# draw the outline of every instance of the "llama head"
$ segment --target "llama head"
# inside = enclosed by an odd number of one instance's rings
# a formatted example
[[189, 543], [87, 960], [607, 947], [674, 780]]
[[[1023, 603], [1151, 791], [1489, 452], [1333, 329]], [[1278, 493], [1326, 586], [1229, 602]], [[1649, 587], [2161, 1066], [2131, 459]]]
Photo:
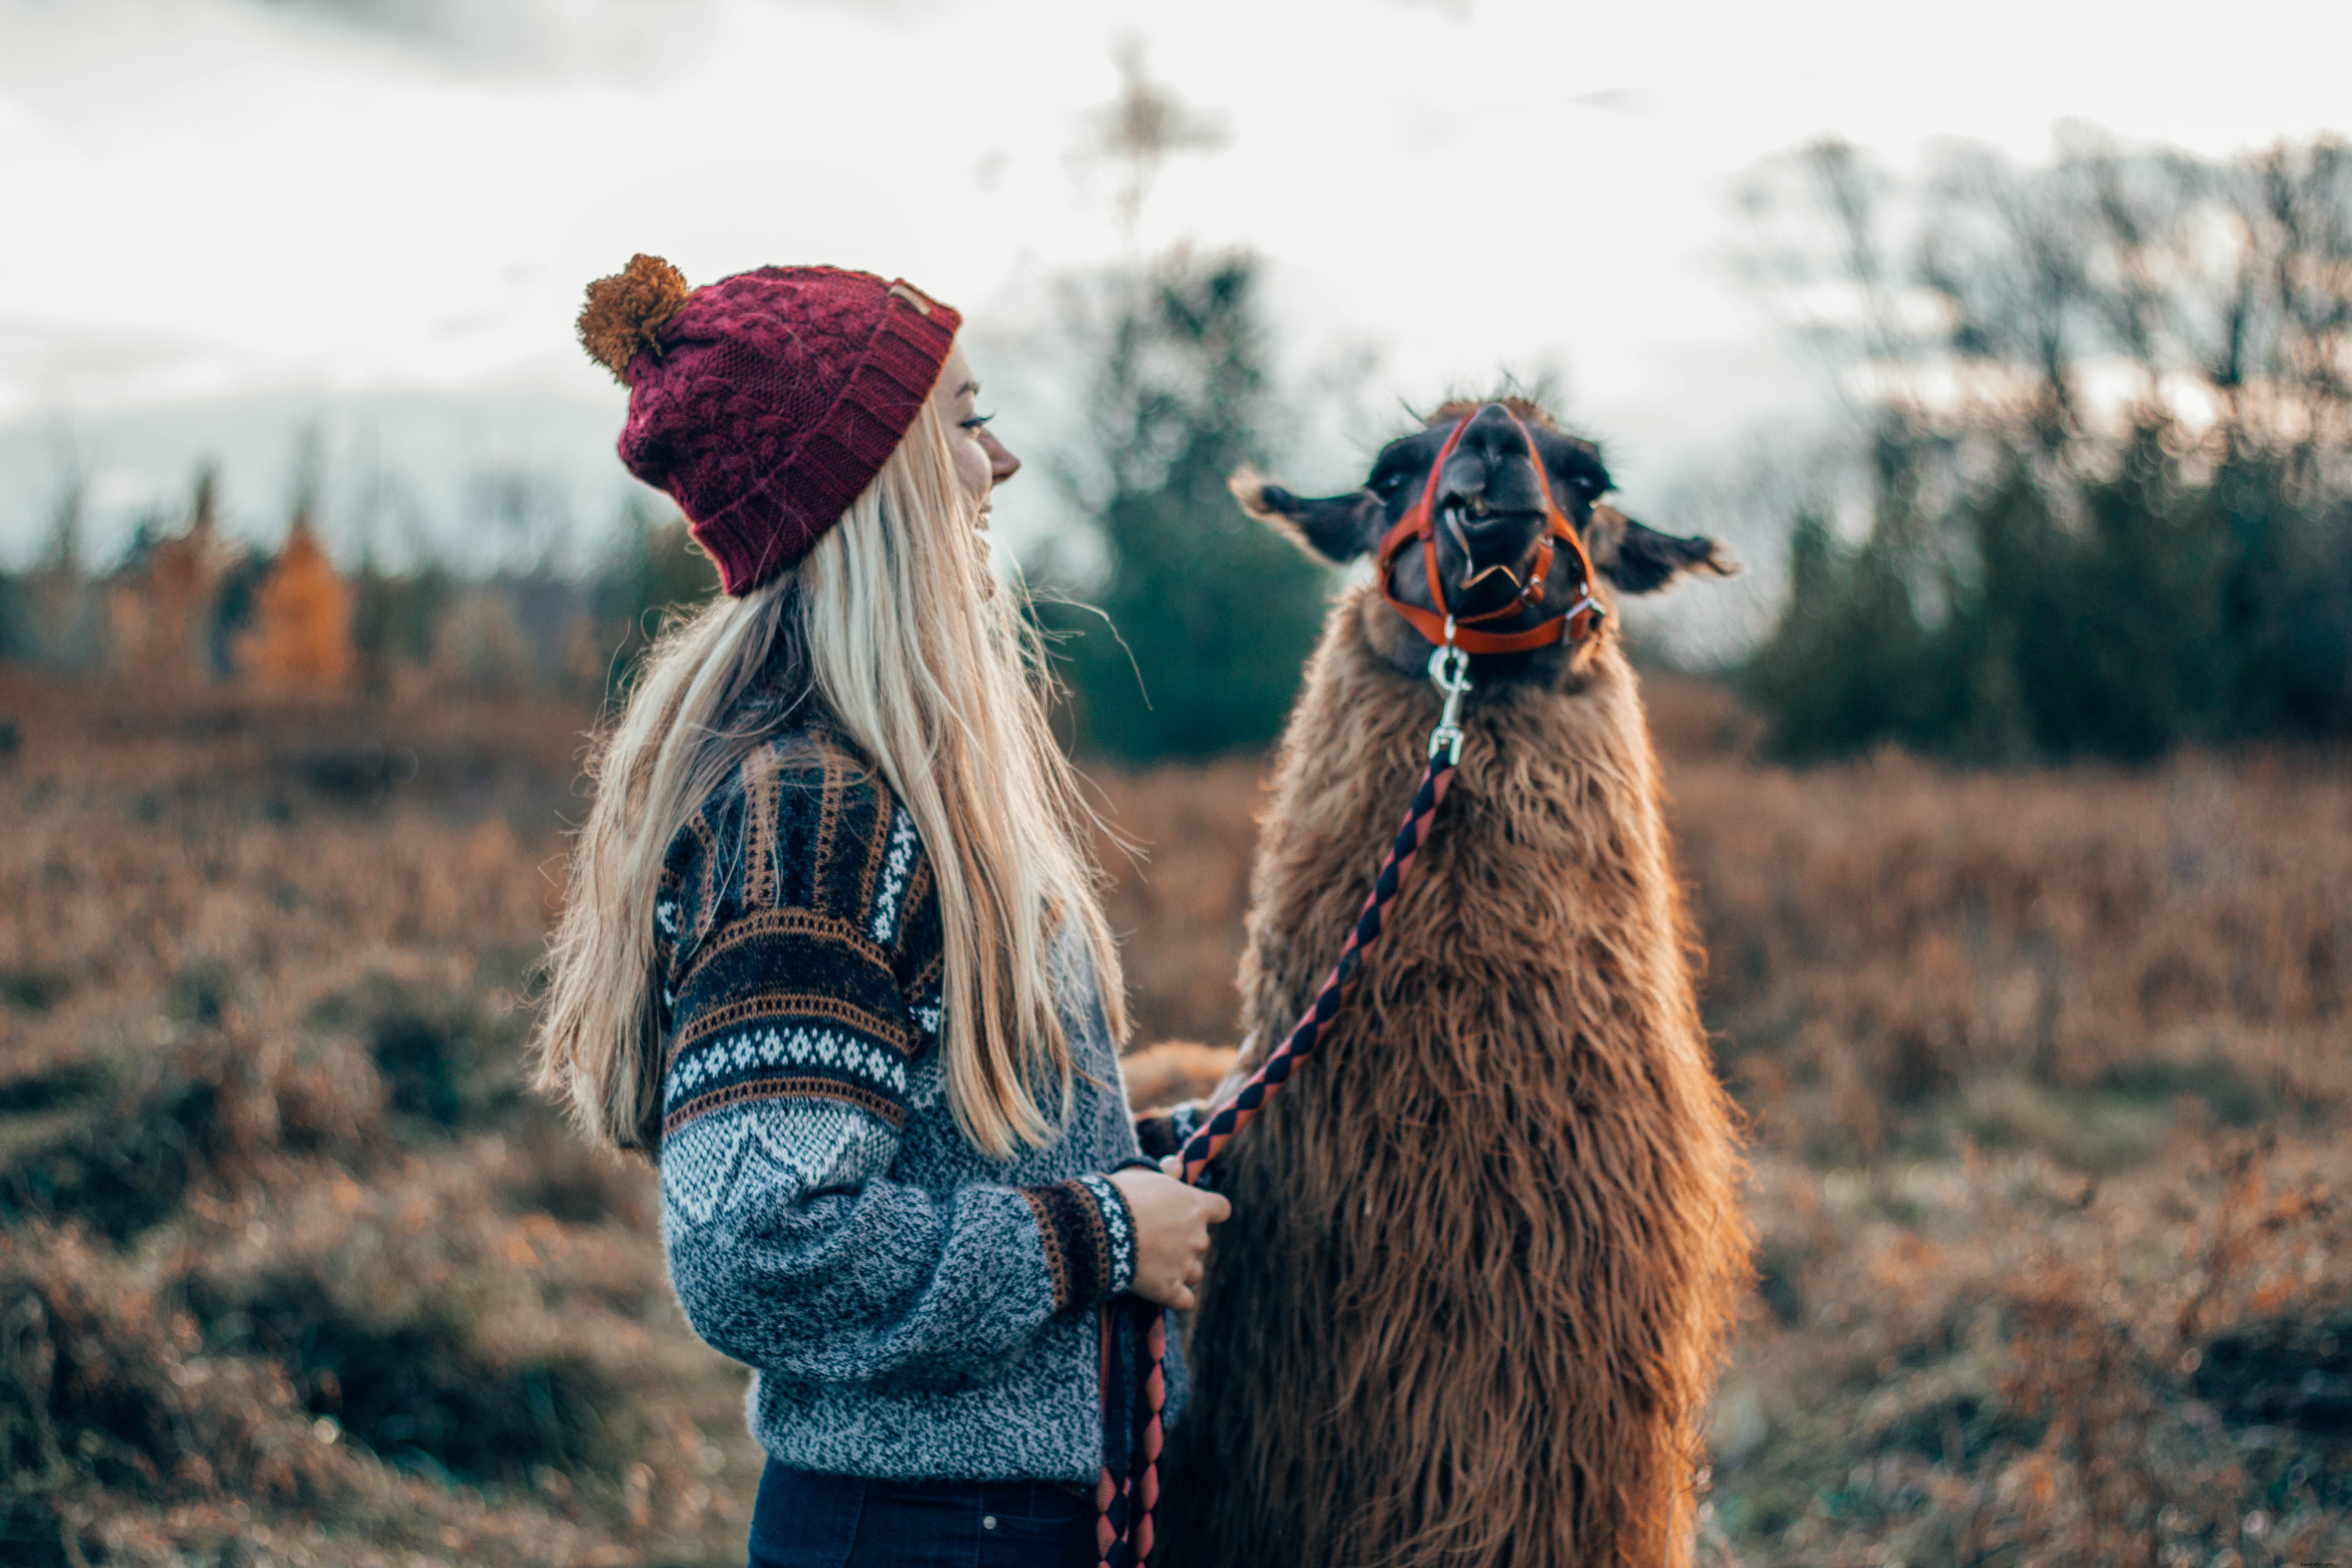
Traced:
[[[1246, 512], [1285, 532], [1310, 554], [1337, 565], [1368, 553], [1419, 499], [1455, 424], [1468, 420], [1439, 475], [1433, 498], [1439, 577], [1449, 610], [1465, 617], [1508, 605], [1517, 595], [1546, 530], [1544, 500], [1529, 456], [1541, 462], [1552, 498], [1579, 531], [1600, 581], [1591, 585], [1595, 598], [1659, 591], [1688, 572], [1728, 575], [1739, 568], [1725, 549], [1710, 538], [1677, 538], [1649, 529], [1601, 501], [1612, 484], [1594, 444], [1561, 432], [1550, 413], [1521, 398], [1450, 403], [1435, 410], [1425, 427], [1383, 447], [1361, 489], [1328, 498], [1302, 498], [1247, 468], [1233, 475], [1230, 487]], [[1485, 624], [1485, 630], [1514, 631], [1570, 608], [1585, 587], [1571, 554], [1560, 552], [1538, 607]], [[1423, 544], [1409, 544], [1391, 566], [1389, 590], [1406, 603], [1432, 609]]]

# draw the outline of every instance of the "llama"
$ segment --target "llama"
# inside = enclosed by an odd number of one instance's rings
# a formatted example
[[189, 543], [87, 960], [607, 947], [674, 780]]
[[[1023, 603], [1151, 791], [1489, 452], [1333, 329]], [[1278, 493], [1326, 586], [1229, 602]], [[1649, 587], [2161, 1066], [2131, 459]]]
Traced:
[[[1731, 1110], [1704, 1040], [1643, 710], [1611, 617], [1585, 642], [1474, 658], [1461, 765], [1413, 877], [1317, 1055], [1226, 1151], [1219, 1180], [1234, 1214], [1217, 1234], [1191, 1337], [1193, 1403], [1171, 1438], [1160, 1563], [1173, 1564], [1685, 1565], [1692, 1553], [1702, 1412], [1750, 1265], [1735, 1193], [1740, 1164]], [[1440, 703], [1424, 669], [1432, 650], [1370, 583], [1336, 603], [1282, 741], [1255, 867], [1241, 978], [1244, 1026], [1261, 1042], [1283, 1037], [1325, 978], [1417, 778]], [[1544, 525], [1529, 444], [1601, 576], [1595, 596], [1653, 591], [1685, 571], [1736, 571], [1711, 541], [1667, 538], [1595, 503], [1610, 483], [1595, 450], [1517, 400], [1442, 407], [1428, 428], [1387, 447], [1360, 491], [1306, 500], [1244, 469], [1233, 483], [1244, 508], [1333, 563], [1366, 553], [1417, 496], [1455, 422], [1467, 420], [1440, 477], [1437, 545], [1447, 605], [1464, 615], [1511, 599]], [[1389, 586], [1427, 608], [1420, 545], [1396, 559]], [[1586, 586], [1568, 562], [1543, 590], [1543, 614], [1558, 614]]]

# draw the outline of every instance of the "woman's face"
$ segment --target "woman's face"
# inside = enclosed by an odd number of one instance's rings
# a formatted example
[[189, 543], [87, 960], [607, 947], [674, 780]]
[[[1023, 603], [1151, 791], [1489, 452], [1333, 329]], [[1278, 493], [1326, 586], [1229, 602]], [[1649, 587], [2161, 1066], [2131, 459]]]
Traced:
[[956, 473], [976, 501], [985, 506], [992, 486], [1011, 479], [1021, 468], [1021, 462], [986, 428], [990, 415], [979, 411], [977, 402], [980, 387], [959, 344], [951, 350], [932, 395], [937, 407], [949, 430]]

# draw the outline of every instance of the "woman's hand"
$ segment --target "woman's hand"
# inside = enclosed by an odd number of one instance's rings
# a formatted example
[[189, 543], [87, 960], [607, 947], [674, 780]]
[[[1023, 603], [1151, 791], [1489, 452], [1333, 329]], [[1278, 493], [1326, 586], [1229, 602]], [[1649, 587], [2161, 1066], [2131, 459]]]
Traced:
[[1136, 1263], [1133, 1293], [1166, 1307], [1190, 1310], [1196, 1303], [1194, 1289], [1202, 1279], [1204, 1256], [1209, 1244], [1209, 1226], [1229, 1218], [1232, 1205], [1221, 1195], [1193, 1188], [1161, 1173], [1138, 1167], [1115, 1172], [1108, 1178], [1126, 1201], [1136, 1229]]

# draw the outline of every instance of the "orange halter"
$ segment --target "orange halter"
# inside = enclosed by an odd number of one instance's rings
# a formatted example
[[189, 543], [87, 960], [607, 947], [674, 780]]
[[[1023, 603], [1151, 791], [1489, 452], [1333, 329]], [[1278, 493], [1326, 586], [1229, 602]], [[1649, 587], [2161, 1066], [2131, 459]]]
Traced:
[[[1525, 439], [1547, 514], [1545, 533], [1529, 578], [1515, 599], [1493, 610], [1457, 618], [1447, 607], [1438, 569], [1434, 521], [1434, 500], [1443, 469], [1473, 416], [1465, 416], [1453, 427], [1431, 469], [1420, 499], [1382, 538], [1377, 556], [1381, 592], [1389, 604], [1434, 646], [1458, 647], [1470, 654], [1510, 653], [1547, 647], [1565, 639], [1578, 645], [1596, 634], [1606, 613], [1592, 596], [1593, 574], [1590, 558], [1572, 523], [1557, 504], [1532, 437], [1517, 416], [1509, 416]], [[1554, 562], [1556, 540], [1568, 543], [1583, 572], [1579, 600], [1568, 610], [1536, 626], [1510, 633], [1476, 630], [1478, 624], [1538, 607]], [[1408, 543], [1418, 539], [1423, 544], [1433, 610], [1402, 602], [1390, 588], [1391, 567]]]

